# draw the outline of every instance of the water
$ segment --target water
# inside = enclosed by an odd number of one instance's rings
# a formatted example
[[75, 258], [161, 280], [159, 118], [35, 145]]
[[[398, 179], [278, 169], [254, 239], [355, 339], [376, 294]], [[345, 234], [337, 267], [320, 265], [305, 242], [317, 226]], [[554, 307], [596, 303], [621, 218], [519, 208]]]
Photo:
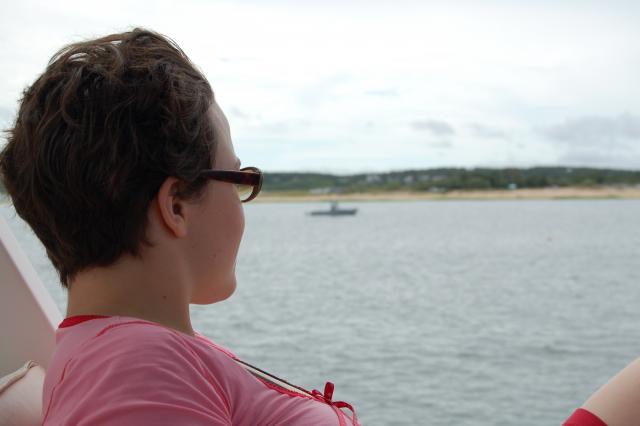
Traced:
[[[365, 425], [558, 425], [607, 379], [640, 354], [640, 226], [640, 201], [464, 201], [371, 203], [349, 204], [361, 209], [356, 217], [309, 217], [304, 212], [325, 206], [310, 204], [246, 204], [247, 226], [238, 261], [238, 290], [232, 298], [220, 304], [191, 308], [195, 327], [250, 362], [304, 387], [321, 389], [327, 379], [336, 383], [335, 399], [352, 402]], [[65, 310], [65, 297], [39, 245], [16, 218], [10, 220], [61, 310]], [[6, 218], [12, 214], [5, 205], [0, 210]]]

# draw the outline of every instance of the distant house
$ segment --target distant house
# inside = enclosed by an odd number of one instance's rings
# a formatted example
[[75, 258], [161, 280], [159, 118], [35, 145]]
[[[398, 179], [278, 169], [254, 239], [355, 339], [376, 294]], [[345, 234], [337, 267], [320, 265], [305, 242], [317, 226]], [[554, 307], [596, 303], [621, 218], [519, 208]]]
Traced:
[[518, 188], [517, 184], [515, 183], [509, 183], [507, 187], [508, 190], [517, 190]]
[[376, 174], [370, 174], [366, 176], [366, 182], [369, 183], [377, 183], [381, 181], [382, 180], [380, 176]]
[[319, 195], [327, 194], [331, 193], [333, 188], [329, 187], [326, 187], [322, 188], [314, 188], [308, 191], [310, 193], [308, 194]]

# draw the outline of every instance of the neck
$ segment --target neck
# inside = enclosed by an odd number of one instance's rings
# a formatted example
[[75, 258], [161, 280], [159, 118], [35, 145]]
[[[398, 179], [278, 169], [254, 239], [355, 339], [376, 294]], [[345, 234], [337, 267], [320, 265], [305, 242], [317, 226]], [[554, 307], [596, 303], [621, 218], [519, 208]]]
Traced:
[[194, 336], [189, 313], [190, 294], [184, 269], [166, 256], [156, 253], [156, 256], [150, 255], [143, 259], [125, 255], [113, 265], [89, 269], [78, 273], [69, 286], [67, 316], [97, 314], [95, 315], [128, 316], [155, 322], [189, 335]]

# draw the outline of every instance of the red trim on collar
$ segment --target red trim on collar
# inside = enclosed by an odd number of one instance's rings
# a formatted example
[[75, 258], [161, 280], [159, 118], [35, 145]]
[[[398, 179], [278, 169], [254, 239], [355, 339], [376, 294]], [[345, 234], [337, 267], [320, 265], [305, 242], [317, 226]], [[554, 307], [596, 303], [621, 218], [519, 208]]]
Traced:
[[110, 316], [100, 315], [77, 315], [75, 316], [67, 317], [59, 324], [58, 328], [63, 328], [68, 327], [90, 320], [100, 318], [107, 318]]

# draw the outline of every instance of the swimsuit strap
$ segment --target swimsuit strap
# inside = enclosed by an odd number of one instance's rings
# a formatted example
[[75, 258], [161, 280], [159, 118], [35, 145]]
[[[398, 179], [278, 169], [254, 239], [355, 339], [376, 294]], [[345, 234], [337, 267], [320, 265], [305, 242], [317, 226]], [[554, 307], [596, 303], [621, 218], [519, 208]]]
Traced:
[[324, 393], [320, 393], [320, 391], [313, 389], [312, 393], [315, 397], [325, 402], [330, 405], [334, 406], [338, 408], [345, 408], [349, 409], [352, 413], [353, 421], [354, 424], [358, 424], [357, 420], [357, 416], [355, 410], [352, 405], [343, 401], [334, 401], [332, 400], [334, 389], [334, 384], [331, 382], [326, 382], [324, 390]]
[[236, 363], [258, 378], [285, 390], [289, 392], [293, 392], [300, 395], [313, 398], [340, 409], [341, 408], [346, 408], [352, 412], [352, 419], [354, 424], [358, 424], [355, 410], [351, 404], [343, 401], [332, 401], [335, 385], [331, 382], [326, 382], [324, 390], [324, 394], [314, 388], [311, 392], [299, 386], [294, 385], [267, 372], [263, 370], [237, 358], [233, 358]]

